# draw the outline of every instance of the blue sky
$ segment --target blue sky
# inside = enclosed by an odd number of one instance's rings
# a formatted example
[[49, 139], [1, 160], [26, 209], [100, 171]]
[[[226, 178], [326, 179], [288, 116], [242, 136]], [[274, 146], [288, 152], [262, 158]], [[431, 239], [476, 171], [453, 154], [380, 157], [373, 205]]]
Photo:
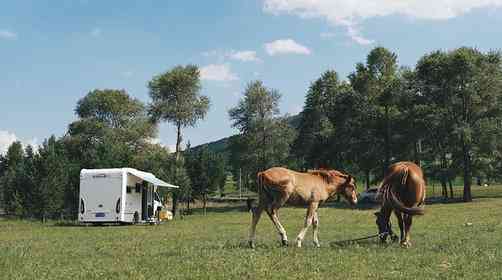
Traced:
[[[384, 46], [397, 53], [401, 65], [413, 66], [421, 55], [434, 50], [470, 46], [486, 51], [500, 49], [502, 45], [502, 0], [458, 0], [359, 1], [341, 0], [280, 0], [162, 1], [158, 0], [132, 1], [65, 0], [57, 1], [4, 0], [0, 4], [0, 154], [12, 140], [20, 140], [25, 143], [40, 143], [52, 134], [59, 136], [64, 134], [69, 123], [75, 120], [74, 109], [77, 101], [94, 88], [118, 88], [127, 90], [129, 94], [148, 104], [149, 100], [146, 84], [153, 76], [180, 64], [194, 63], [200, 66], [203, 80], [202, 93], [211, 97], [212, 107], [206, 119], [185, 132], [185, 139], [195, 145], [214, 140], [236, 133], [228, 118], [228, 109], [235, 105], [247, 83], [257, 79], [282, 93], [281, 112], [293, 114], [301, 110], [309, 84], [325, 70], [334, 69], [344, 78], [353, 70], [356, 63], [364, 61], [368, 52], [375, 46]], [[172, 126], [163, 123], [159, 130], [160, 143], [170, 146], [175, 143], [175, 132]]]

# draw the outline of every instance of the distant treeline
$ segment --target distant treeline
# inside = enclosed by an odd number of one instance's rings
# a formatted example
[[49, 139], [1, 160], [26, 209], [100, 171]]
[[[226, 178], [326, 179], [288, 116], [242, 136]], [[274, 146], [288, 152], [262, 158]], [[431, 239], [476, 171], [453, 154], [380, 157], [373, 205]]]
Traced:
[[[464, 201], [470, 201], [472, 178], [483, 180], [499, 179], [502, 169], [502, 55], [498, 52], [484, 53], [472, 48], [461, 48], [450, 51], [436, 51], [422, 56], [414, 68], [400, 67], [397, 62], [397, 55], [379, 46], [369, 53], [365, 63], [358, 63], [347, 79], [340, 78], [334, 69], [324, 72], [307, 90], [303, 111], [297, 116], [284, 116], [279, 113], [280, 92], [265, 86], [262, 81], [253, 81], [248, 84], [239, 103], [228, 112], [232, 123], [241, 133], [220, 142], [182, 150], [183, 129], [192, 126], [205, 117], [211, 104], [209, 98], [200, 94], [200, 74], [196, 65], [178, 66], [152, 78], [148, 85], [151, 102], [146, 105], [130, 96], [123, 90], [105, 89], [91, 91], [77, 103], [75, 110], [78, 120], [70, 124], [64, 136], [47, 138], [39, 148], [24, 147], [18, 142], [12, 144], [5, 155], [0, 156], [0, 206], [9, 214], [25, 217], [54, 218], [60, 215], [75, 216], [78, 203], [79, 171], [83, 168], [133, 167], [155, 173], [161, 178], [181, 186], [180, 190], [173, 193], [174, 208], [178, 200], [189, 202], [194, 198], [205, 199], [225, 184], [226, 172], [234, 172], [234, 178], [243, 178], [243, 184], [252, 189], [258, 171], [274, 166], [286, 166], [294, 169], [335, 168], [357, 175], [367, 187], [381, 179], [388, 165], [396, 161], [409, 160], [421, 163], [429, 177], [440, 181], [447, 197], [447, 184], [460, 175], [464, 183]], [[175, 125], [177, 144], [174, 153], [155, 142], [159, 123], [164, 121]]]
[[229, 112], [234, 126], [240, 130], [240, 135], [229, 139], [230, 165], [235, 168], [233, 173], [244, 172], [248, 185], [254, 185], [256, 171], [276, 165], [283, 165], [298, 169], [323, 168], [333, 168], [348, 171], [364, 179], [364, 185], [369, 186], [382, 178], [387, 167], [393, 162], [407, 160], [421, 163], [429, 177], [440, 181], [443, 187], [443, 194], [447, 196], [447, 187], [456, 176], [462, 176], [464, 184], [464, 200], [470, 202], [472, 178], [479, 180], [491, 180], [499, 178], [502, 170], [502, 61], [500, 52], [483, 53], [473, 48], [461, 48], [450, 51], [435, 51], [421, 57], [414, 68], [400, 67], [397, 62], [397, 54], [378, 46], [368, 54], [366, 62], [356, 64], [355, 69], [346, 79], [341, 79], [334, 70], [327, 71], [311, 84], [306, 94], [305, 104], [297, 122], [278, 115], [278, 101], [280, 96], [277, 91], [265, 88], [260, 82], [250, 83], [238, 106]]

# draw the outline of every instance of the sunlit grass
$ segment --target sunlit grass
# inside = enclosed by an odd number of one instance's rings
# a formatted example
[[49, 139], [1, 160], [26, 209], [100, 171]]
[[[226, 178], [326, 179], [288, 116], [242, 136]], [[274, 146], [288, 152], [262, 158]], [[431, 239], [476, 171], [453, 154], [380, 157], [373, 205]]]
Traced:
[[[24, 221], [0, 221], [0, 279], [7, 279], [286, 279], [502, 279], [502, 197], [502, 187], [491, 187], [485, 188], [475, 187], [475, 196], [482, 197], [469, 204], [457, 203], [427, 205], [426, 216], [414, 219], [412, 231], [413, 248], [404, 250], [396, 244], [380, 245], [374, 240], [354, 244], [334, 245], [332, 241], [365, 236], [376, 232], [373, 210], [356, 210], [325, 207], [320, 210], [320, 236], [322, 248], [318, 249], [311, 245], [311, 231], [307, 236], [303, 248], [281, 248], [274, 228], [265, 214], [260, 222], [257, 234], [257, 249], [251, 250], [246, 247], [246, 241], [250, 219], [249, 213], [236, 210], [226, 212], [210, 213], [206, 216], [194, 215], [158, 226], [92, 226], [88, 227], [60, 226]], [[295, 237], [303, 223], [305, 209], [295, 208], [286, 208], [280, 210], [280, 217], [291, 240]]]

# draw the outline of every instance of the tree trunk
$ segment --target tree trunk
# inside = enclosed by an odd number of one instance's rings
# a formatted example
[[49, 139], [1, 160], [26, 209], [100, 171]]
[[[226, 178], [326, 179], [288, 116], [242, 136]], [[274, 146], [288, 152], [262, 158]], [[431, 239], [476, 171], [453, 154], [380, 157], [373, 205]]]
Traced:
[[176, 161], [179, 161], [180, 159], [180, 150], [182, 139], [181, 123], [178, 123], [177, 126], [177, 133], [176, 150]]
[[207, 199], [207, 194], [204, 194], [203, 197], [203, 214], [206, 215], [206, 211]]
[[[181, 127], [181, 123], [177, 123], [177, 136], [175, 156], [176, 156], [175, 161], [176, 159], [176, 169], [175, 171], [177, 177], [178, 175], [178, 166], [180, 158], [180, 148], [182, 140]], [[178, 202], [178, 196], [176, 192], [177, 191], [173, 191], [173, 195], [172, 197], [173, 199], [172, 212], [174, 218], [176, 215], [177, 206]]]
[[419, 147], [418, 139], [416, 142], [415, 140], [413, 152], [414, 156], [414, 163], [420, 166], [419, 153], [418, 145]]
[[385, 158], [384, 177], [390, 164], [390, 129], [389, 110], [389, 106], [385, 104], [385, 137], [384, 141], [385, 141], [384, 145], [385, 151]]
[[173, 191], [172, 198], [172, 212], [173, 218], [176, 214], [177, 208], [177, 195], [176, 191]]
[[471, 165], [470, 150], [468, 146], [465, 142], [465, 140], [464, 139], [463, 148], [463, 165], [464, 181], [463, 198], [464, 202], [471, 202], [472, 200], [471, 187], [472, 183], [471, 172]]
[[443, 173], [445, 172], [442, 172], [441, 178], [442, 194], [443, 198], [445, 199], [449, 198], [448, 197], [447, 183], [446, 180], [445, 175]]
[[446, 154], [444, 151], [441, 156], [441, 179], [440, 177], [442, 189], [442, 194], [443, 198], [447, 199], [448, 198], [447, 179], [447, 174], [446, 167], [447, 163]]
[[366, 170], [366, 189], [367, 191], [370, 187], [370, 170], [368, 170], [370, 169]]

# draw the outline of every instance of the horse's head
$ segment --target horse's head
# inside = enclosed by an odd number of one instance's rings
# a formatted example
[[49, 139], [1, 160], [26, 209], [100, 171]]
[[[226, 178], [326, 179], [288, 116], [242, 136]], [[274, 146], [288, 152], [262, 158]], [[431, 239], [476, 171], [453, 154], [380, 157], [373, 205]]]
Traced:
[[387, 217], [387, 220], [385, 216], [382, 212], [379, 211], [374, 213], [377, 219], [376, 218], [376, 223], [378, 227], [381, 242], [386, 242], [388, 236], [390, 236], [393, 242], [394, 241], [398, 240], [398, 238], [393, 232], [391, 226], [390, 221]]
[[355, 178], [350, 175], [346, 175], [346, 180], [343, 184], [341, 188], [340, 193], [350, 204], [354, 205], [358, 202], [357, 195], [357, 188]]

